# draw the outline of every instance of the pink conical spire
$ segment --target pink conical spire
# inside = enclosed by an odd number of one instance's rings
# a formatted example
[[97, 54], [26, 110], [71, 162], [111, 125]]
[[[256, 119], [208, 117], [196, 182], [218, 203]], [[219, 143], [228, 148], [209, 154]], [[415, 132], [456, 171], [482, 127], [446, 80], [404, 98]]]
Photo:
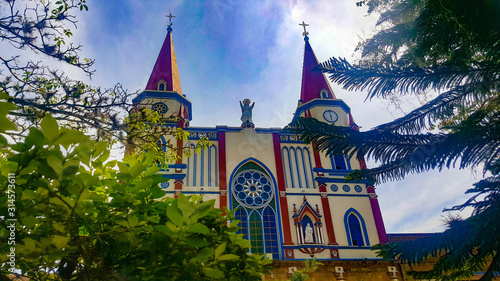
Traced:
[[319, 63], [310, 44], [309, 43], [309, 39], [307, 35], [304, 36], [305, 44], [302, 79], [301, 94], [301, 100], [303, 104], [313, 99], [322, 98], [321, 93], [322, 89], [326, 90], [328, 99], [336, 99], [324, 74], [316, 71], [311, 70], [319, 64]]
[[182, 95], [182, 92], [177, 65], [174, 48], [172, 37], [172, 29], [170, 25], [167, 30], [168, 32], [162, 47], [159, 54], [156, 62], [146, 87], [146, 90], [158, 90], [158, 81], [164, 80], [167, 85], [165, 89], [167, 91], [175, 91], [181, 95]]

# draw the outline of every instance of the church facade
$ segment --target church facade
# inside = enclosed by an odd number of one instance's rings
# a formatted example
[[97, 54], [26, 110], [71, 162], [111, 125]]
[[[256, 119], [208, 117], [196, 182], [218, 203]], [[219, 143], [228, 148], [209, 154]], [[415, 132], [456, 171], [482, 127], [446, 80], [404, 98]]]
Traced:
[[[140, 108], [148, 108], [166, 116], [175, 116], [177, 121], [174, 125], [182, 128], [190, 134], [187, 141], [177, 140], [177, 146], [194, 148], [199, 138], [209, 138], [211, 145], [200, 152], [180, 159], [161, 172], [169, 181], [161, 185], [171, 197], [180, 194], [203, 194], [205, 200], [215, 199], [217, 208], [237, 209], [235, 215], [240, 221], [240, 231], [252, 244], [250, 252], [264, 254], [275, 260], [275, 274], [281, 279], [306, 259], [316, 258], [327, 265], [319, 280], [392, 280], [397, 277], [395, 262], [382, 260], [371, 250], [373, 245], [388, 241], [374, 187], [364, 182], [345, 182], [345, 177], [353, 170], [366, 168], [364, 161], [341, 155], [326, 155], [315, 150], [312, 145], [301, 142], [298, 136], [285, 128], [256, 128], [252, 121], [252, 111], [254, 104], [248, 99], [241, 100], [242, 123], [240, 127], [219, 126], [209, 127], [193, 127], [188, 125], [192, 118], [191, 102], [182, 91], [172, 37], [173, 29], [170, 25], [164, 42], [146, 87], [133, 101]], [[324, 74], [311, 71], [319, 63], [304, 30], [304, 52], [301, 90], [297, 89], [298, 105], [293, 118], [303, 117], [314, 118], [332, 125], [348, 127], [358, 130], [348, 105], [335, 96]], [[362, 270], [368, 261], [371, 276]], [[345, 278], [351, 271], [351, 279]]]

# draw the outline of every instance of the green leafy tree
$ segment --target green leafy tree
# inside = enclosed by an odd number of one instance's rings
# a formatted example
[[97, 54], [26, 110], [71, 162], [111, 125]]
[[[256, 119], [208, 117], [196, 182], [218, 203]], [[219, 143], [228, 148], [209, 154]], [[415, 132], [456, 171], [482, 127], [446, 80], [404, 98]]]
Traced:
[[[73, 79], [60, 70], [61, 65], [67, 66], [91, 77], [95, 72], [92, 68], [94, 60], [82, 57], [82, 46], [74, 44], [71, 40], [73, 35], [72, 30], [77, 27], [77, 15], [82, 11], [88, 11], [86, 0], [35, 1], [21, 0], [0, 0], [0, 47], [11, 52], [0, 53], [0, 90], [11, 97], [8, 101], [18, 107], [11, 114], [19, 130], [9, 135], [22, 139], [28, 132], [30, 127], [39, 126], [42, 118], [49, 112], [63, 126], [84, 132], [96, 140], [117, 141], [127, 146], [129, 153], [137, 155], [146, 151], [155, 152], [158, 162], [163, 164], [173, 162], [183, 154], [189, 155], [191, 151], [183, 147], [178, 148], [175, 140], [188, 138], [184, 131], [164, 125], [175, 118], [160, 116], [151, 111], [134, 109], [132, 114], [128, 115], [132, 108], [131, 98], [137, 93], [128, 93], [119, 83], [109, 90], [87, 84], [82, 81]], [[203, 149], [208, 143], [208, 139], [201, 139], [196, 148]], [[167, 136], [167, 142], [157, 142], [163, 136]]]
[[[420, 96], [435, 93], [434, 98], [402, 117], [364, 132], [359, 132], [348, 128], [331, 126], [313, 119], [299, 119], [293, 126], [303, 139], [314, 143], [317, 148], [331, 154], [348, 154], [352, 157], [371, 158], [382, 164], [377, 167], [352, 173], [349, 179], [363, 179], [378, 183], [393, 180], [402, 180], [408, 174], [452, 167], [482, 169], [484, 177], [466, 192], [474, 196], [462, 205], [450, 208], [457, 211], [471, 206], [473, 211], [471, 216], [465, 219], [452, 219], [443, 233], [411, 242], [379, 246], [379, 254], [386, 258], [397, 258], [403, 262], [417, 264], [431, 256], [439, 257], [432, 270], [424, 272], [412, 272], [417, 279], [456, 280], [470, 277], [476, 271], [486, 271], [481, 280], [492, 280], [495, 273], [500, 271], [500, 241], [497, 237], [500, 226], [500, 94], [500, 24], [499, 20], [500, 2], [495, 0], [368, 0], [359, 2], [357, 6], [368, 6], [368, 13], [376, 12], [381, 15], [377, 25], [382, 28], [372, 37], [359, 44], [362, 59], [353, 65], [341, 58], [333, 58], [317, 67], [317, 71], [327, 72], [331, 80], [349, 90], [367, 90], [368, 98], [390, 98], [394, 96]], [[430, 131], [436, 126], [442, 130], [438, 133]]]
[[72, 43], [73, 30], [77, 25], [77, 12], [89, 10], [85, 0], [36, 1], [16, 0], [0, 0], [0, 46], [4, 51], [0, 56], [0, 89], [12, 97], [9, 101], [18, 107], [13, 114], [21, 136], [33, 126], [38, 126], [43, 116], [48, 112], [64, 126], [95, 134], [95, 139], [107, 139], [119, 137], [124, 126], [123, 121], [124, 115], [130, 108], [131, 104], [129, 100], [131, 95], [118, 84], [110, 89], [102, 89], [71, 78], [61, 70], [61, 64], [90, 76], [94, 73], [93, 66], [94, 60], [82, 57], [81, 52], [82, 46]]
[[[181, 194], [177, 198], [165, 197], [166, 192], [158, 186], [167, 179], [156, 174], [160, 168], [156, 166], [154, 153], [141, 154], [137, 157], [127, 156], [121, 161], [109, 161], [110, 151], [106, 142], [98, 142], [80, 132], [59, 126], [55, 118], [48, 114], [41, 120], [40, 128], [32, 127], [23, 141], [15, 144], [8, 144], [6, 138], [0, 134], [0, 210], [0, 236], [3, 241], [11, 241], [0, 246], [0, 270], [3, 275], [12, 274], [11, 266], [21, 271], [16, 273], [34, 280], [259, 280], [270, 262], [261, 255], [248, 255], [250, 244], [241, 234], [235, 234], [238, 228], [232, 211], [214, 209], [214, 200], [204, 201], [198, 196], [187, 197]], [[10, 103], [0, 100], [0, 133], [5, 134], [16, 127], [5, 115], [16, 108]], [[5, 94], [0, 98], [10, 98]]]

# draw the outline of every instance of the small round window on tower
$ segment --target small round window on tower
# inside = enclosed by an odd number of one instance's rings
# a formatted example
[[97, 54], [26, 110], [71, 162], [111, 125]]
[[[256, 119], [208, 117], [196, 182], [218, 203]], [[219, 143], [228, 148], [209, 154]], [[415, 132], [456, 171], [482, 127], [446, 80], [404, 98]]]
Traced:
[[152, 110], [158, 112], [158, 114], [162, 115], [166, 113], [168, 109], [166, 105], [165, 104], [160, 102], [161, 103], [156, 103], [152, 106]]

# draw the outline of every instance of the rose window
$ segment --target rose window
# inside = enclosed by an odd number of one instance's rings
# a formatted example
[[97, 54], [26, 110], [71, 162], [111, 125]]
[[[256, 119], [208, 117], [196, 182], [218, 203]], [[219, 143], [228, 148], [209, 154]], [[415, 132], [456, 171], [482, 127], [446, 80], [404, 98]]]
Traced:
[[272, 183], [268, 176], [259, 171], [253, 170], [246, 170], [234, 176], [233, 183], [233, 190], [234, 196], [238, 202], [247, 207], [251, 207], [256, 208], [261, 207], [268, 203], [272, 199], [273, 195]]
[[168, 109], [166, 105], [163, 103], [156, 103], [152, 106], [152, 110], [157, 112], [161, 115], [166, 113]]

